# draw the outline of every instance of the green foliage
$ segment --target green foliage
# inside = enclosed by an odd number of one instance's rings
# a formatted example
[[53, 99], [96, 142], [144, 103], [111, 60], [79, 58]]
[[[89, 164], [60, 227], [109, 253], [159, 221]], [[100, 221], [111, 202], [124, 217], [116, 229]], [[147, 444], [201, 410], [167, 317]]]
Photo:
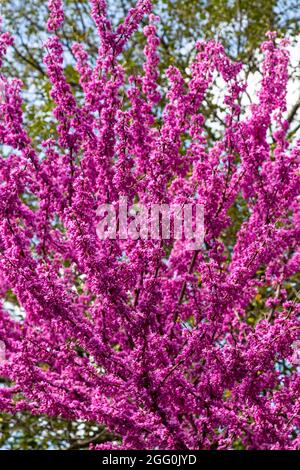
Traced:
[[0, 417], [0, 448], [8, 450], [49, 450], [84, 449], [88, 449], [89, 443], [96, 442], [101, 442], [101, 440], [108, 437], [104, 429], [93, 423], [79, 422], [71, 422], [61, 419], [42, 416], [38, 417], [32, 416], [26, 413], [20, 413], [14, 417], [8, 414], [2, 414]]

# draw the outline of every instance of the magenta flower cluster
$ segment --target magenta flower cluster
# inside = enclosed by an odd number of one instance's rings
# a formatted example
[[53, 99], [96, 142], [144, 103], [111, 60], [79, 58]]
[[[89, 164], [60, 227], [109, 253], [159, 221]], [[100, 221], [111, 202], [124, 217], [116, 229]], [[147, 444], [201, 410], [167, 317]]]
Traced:
[[[160, 82], [157, 27], [158, 18], [151, 13], [151, 2], [140, 0], [115, 30], [108, 19], [105, 0], [91, 0], [91, 14], [101, 39], [96, 62], [92, 65], [82, 43], [72, 46], [82, 91], [76, 98], [64, 74], [63, 45], [55, 33], [46, 41], [44, 62], [51, 85], [51, 97], [54, 103], [55, 133], [40, 146], [33, 143], [24, 126], [20, 80], [0, 77], [0, 140], [4, 144], [0, 161], [0, 338], [6, 346], [6, 360], [0, 363], [0, 375], [7, 381], [0, 389], [0, 410], [11, 413], [26, 410], [33, 414], [95, 421], [114, 433], [117, 440], [95, 448], [150, 449], [273, 449], [300, 449], [300, 380], [294, 345], [299, 338], [299, 305], [286, 291], [284, 283], [300, 270], [299, 141], [287, 141], [286, 98], [289, 59], [286, 42], [270, 32], [261, 49], [263, 54], [262, 79], [254, 102], [244, 114], [239, 106], [247, 85], [241, 78], [242, 64], [230, 62], [218, 41], [197, 42], [194, 59], [187, 77], [173, 65], [166, 70], [167, 90]], [[197, 201], [205, 208], [205, 242], [200, 250], [188, 251], [184, 240], [99, 240], [96, 233], [98, 208], [102, 204], [116, 204], [120, 196], [127, 196], [129, 203], [185, 204]], [[225, 88], [226, 127], [221, 138], [213, 144], [207, 141], [206, 123], [201, 111], [204, 98], [216, 75], [222, 78]], [[149, 18], [144, 30], [145, 42], [143, 72], [129, 77], [122, 56], [123, 49], [144, 18]], [[228, 210], [242, 201], [248, 210], [230, 248], [224, 242], [224, 235], [234, 223]], [[269, 293], [263, 314], [253, 325], [247, 321], [248, 306], [264, 287]], [[61, 1], [50, 0], [48, 30], [56, 31], [64, 21]], [[25, 315], [20, 319], [8, 312], [4, 300], [11, 290]], [[9, 33], [0, 34], [0, 63], [12, 40]]]

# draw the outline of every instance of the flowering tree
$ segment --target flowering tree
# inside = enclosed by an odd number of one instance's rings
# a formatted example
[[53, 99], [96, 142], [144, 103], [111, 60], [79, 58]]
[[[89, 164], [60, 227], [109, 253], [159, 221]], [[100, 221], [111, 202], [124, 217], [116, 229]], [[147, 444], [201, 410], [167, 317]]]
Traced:
[[[159, 88], [156, 18], [151, 12], [151, 0], [140, 0], [116, 29], [111, 28], [104, 0], [91, 0], [93, 18], [101, 41], [96, 62], [92, 67], [81, 43], [72, 45], [82, 92], [75, 98], [63, 72], [63, 48], [56, 33], [64, 19], [61, 0], [50, 0], [48, 29], [54, 33], [46, 42], [44, 60], [52, 89], [57, 132], [37, 149], [22, 124], [21, 80], [1, 77], [0, 132], [3, 149], [0, 164], [1, 179], [0, 290], [3, 299], [12, 292], [25, 315], [20, 320], [6, 311], [4, 303], [0, 312], [1, 335], [6, 355], [0, 366], [5, 385], [0, 388], [0, 410], [12, 413], [25, 410], [33, 414], [94, 421], [107, 427], [110, 441], [95, 448], [152, 449], [297, 449], [300, 445], [299, 397], [300, 381], [298, 372], [297, 343], [299, 336], [299, 307], [284, 285], [300, 269], [299, 142], [287, 141], [288, 123], [285, 118], [288, 56], [286, 40], [277, 41], [275, 33], [268, 33], [268, 40], [263, 45], [263, 76], [255, 103], [243, 114], [240, 105], [247, 85], [240, 78], [242, 64], [230, 62], [218, 41], [198, 42], [188, 78], [175, 67], [167, 68], [168, 90]], [[121, 196], [131, 203], [177, 205], [200, 203], [205, 209], [205, 237], [201, 247], [190, 251], [188, 241], [122, 237], [99, 239], [99, 207], [111, 203], [115, 208]], [[226, 113], [223, 137], [212, 145], [207, 142], [201, 105], [216, 75], [224, 80]], [[146, 14], [148, 19], [143, 75], [128, 76], [121, 59], [124, 48]], [[248, 323], [248, 306], [264, 287], [269, 293], [263, 317]], [[234, 223], [229, 214], [233, 205], [242, 203], [248, 208], [232, 244], [225, 237]], [[0, 34], [0, 62], [12, 40], [9, 34]], [[158, 103], [166, 101], [162, 115]]]
[[[160, 58], [159, 70], [163, 72], [170, 63], [183, 71], [188, 67], [194, 53], [193, 46], [195, 40], [218, 37], [230, 59], [244, 61], [243, 74], [259, 73], [256, 66], [260, 60], [259, 47], [266, 31], [271, 28], [289, 36], [292, 48], [300, 33], [299, 0], [188, 0], [153, 0], [153, 10], [160, 15], [156, 33], [161, 39], [158, 49]], [[49, 84], [43, 61], [44, 50], [42, 44], [45, 39], [45, 19], [48, 14], [47, 2], [43, 0], [32, 0], [28, 2], [12, 0], [1, 0], [0, 10], [4, 18], [4, 28], [14, 33], [14, 43], [8, 55], [3, 62], [2, 71], [9, 76], [20, 77], [24, 83], [23, 104], [24, 111], [23, 120], [26, 124], [26, 128], [35, 143], [47, 137], [48, 128], [43, 125], [45, 117], [51, 118], [51, 101], [48, 96]], [[64, 3], [64, 22], [58, 33], [69, 60], [71, 55], [71, 47], [74, 41], [83, 41], [91, 63], [96, 58], [98, 49], [96, 29], [90, 15], [89, 0], [69, 0]], [[122, 53], [122, 60], [126, 62], [126, 73], [139, 70], [143, 61], [144, 37], [140, 27], [128, 43]], [[222, 120], [221, 108], [212, 100], [218, 93], [207, 93], [200, 109], [206, 119], [204, 129], [213, 140], [218, 131], [209, 123]], [[107, 4], [109, 16], [112, 20], [112, 25], [116, 27], [136, 0], [109, 0]], [[289, 135], [299, 129], [300, 109], [300, 97], [296, 97], [287, 117], [291, 123]], [[73, 61], [67, 60], [64, 64], [65, 75], [75, 94], [80, 89]], [[298, 76], [297, 68], [289, 67], [290, 83]], [[165, 85], [165, 75], [160, 72], [160, 83]], [[43, 101], [33, 98], [43, 96]], [[165, 105], [163, 99], [159, 106]]]

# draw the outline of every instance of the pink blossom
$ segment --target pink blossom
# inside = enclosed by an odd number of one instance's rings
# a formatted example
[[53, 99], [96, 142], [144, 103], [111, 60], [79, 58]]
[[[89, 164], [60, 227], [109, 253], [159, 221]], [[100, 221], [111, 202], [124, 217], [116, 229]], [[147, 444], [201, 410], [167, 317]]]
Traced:
[[[116, 435], [116, 442], [95, 446], [100, 449], [233, 449], [238, 441], [245, 449], [299, 449], [300, 377], [293, 346], [299, 339], [299, 304], [288, 296], [287, 283], [300, 269], [299, 159], [300, 142], [287, 139], [286, 98], [289, 59], [286, 41], [277, 42], [273, 32], [263, 44], [262, 78], [255, 103], [246, 115], [239, 106], [247, 85], [240, 77], [242, 64], [232, 62], [217, 41], [197, 42], [189, 77], [172, 65], [166, 70], [167, 88], [161, 88], [156, 16], [150, 15], [145, 29], [144, 67], [140, 74], [128, 76], [122, 57], [124, 47], [151, 10], [151, 1], [139, 0], [121, 24], [113, 30], [103, 0], [91, 0], [91, 14], [100, 39], [96, 64], [91, 64], [82, 44], [72, 46], [82, 92], [76, 96], [65, 76], [63, 46], [57, 35], [46, 41], [44, 61], [51, 88], [55, 131], [40, 145], [30, 139], [24, 123], [20, 80], [1, 77], [0, 138], [4, 146], [0, 162], [0, 340], [5, 342], [6, 360], [0, 363], [0, 374], [6, 385], [0, 388], [0, 411], [14, 413], [19, 411], [98, 422]], [[189, 251], [184, 240], [169, 241], [133, 239], [100, 240], [97, 235], [99, 204], [117, 204], [120, 196], [126, 196], [130, 204], [187, 204], [197, 200], [205, 208], [205, 241], [198, 251]], [[203, 101], [216, 76], [222, 77], [225, 85], [225, 126], [218, 141], [208, 142], [206, 119], [202, 113]], [[248, 212], [234, 236], [233, 246], [226, 244], [226, 230], [236, 227], [229, 210], [242, 201]], [[48, 29], [56, 30], [63, 22], [61, 1], [50, 1]], [[263, 314], [251, 324], [248, 317], [251, 304], [259, 301], [261, 287], [269, 292]], [[4, 299], [11, 289], [25, 317], [20, 318], [7, 312]], [[7, 33], [0, 34], [0, 64], [12, 39]]]

